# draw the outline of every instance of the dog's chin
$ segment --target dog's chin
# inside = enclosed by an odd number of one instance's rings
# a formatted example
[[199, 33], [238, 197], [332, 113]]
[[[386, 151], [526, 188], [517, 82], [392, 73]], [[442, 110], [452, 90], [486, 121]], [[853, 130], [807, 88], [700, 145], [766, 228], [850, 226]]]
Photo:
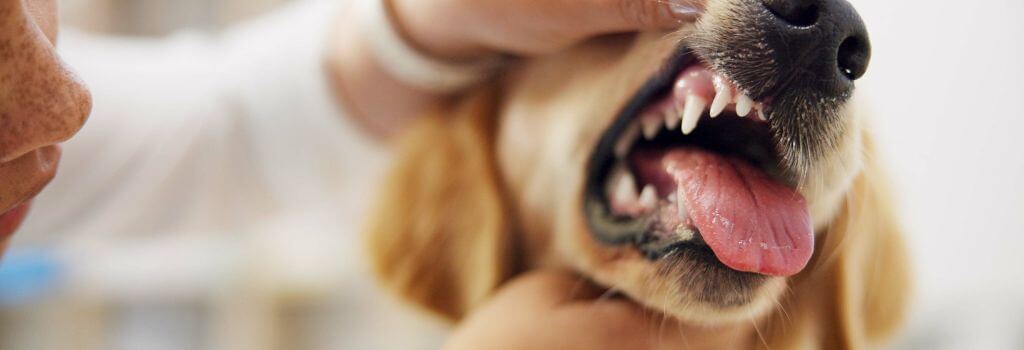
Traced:
[[582, 272], [599, 284], [608, 286], [612, 292], [620, 293], [652, 310], [688, 324], [706, 326], [719, 326], [759, 320], [779, 304], [786, 287], [786, 278], [762, 275], [734, 270], [722, 264], [706, 246], [682, 244], [669, 250], [656, 260], [650, 260], [635, 249], [599, 247], [605, 252], [589, 256], [601, 256], [610, 260], [594, 264], [583, 264]]
[[722, 264], [707, 246], [684, 245], [671, 250], [654, 263], [658, 269], [657, 278], [667, 279], [666, 283], [676, 285], [679, 290], [677, 295], [686, 296], [680, 299], [680, 303], [700, 305], [712, 313], [729, 314], [736, 313], [749, 315], [752, 307], [757, 305], [759, 299], [771, 299], [773, 291], [766, 287], [779, 278], [734, 270]]

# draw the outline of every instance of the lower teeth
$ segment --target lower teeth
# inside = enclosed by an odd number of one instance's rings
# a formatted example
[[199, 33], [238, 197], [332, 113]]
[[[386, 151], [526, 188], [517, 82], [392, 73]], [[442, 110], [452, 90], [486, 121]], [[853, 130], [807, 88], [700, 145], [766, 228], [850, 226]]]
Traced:
[[677, 214], [680, 219], [685, 222], [688, 218], [688, 214], [686, 206], [686, 201], [682, 191], [677, 189], [676, 194], [677, 198], [676, 202], [677, 208]]

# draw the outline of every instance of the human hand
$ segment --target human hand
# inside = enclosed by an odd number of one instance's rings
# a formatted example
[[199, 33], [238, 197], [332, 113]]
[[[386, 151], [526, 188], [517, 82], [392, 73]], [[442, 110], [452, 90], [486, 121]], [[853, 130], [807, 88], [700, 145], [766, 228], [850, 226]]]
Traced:
[[31, 199], [54, 177], [60, 155], [57, 144], [73, 136], [85, 122], [91, 107], [90, 95], [85, 87], [60, 59], [54, 50], [57, 33], [57, 14], [55, 0], [0, 0], [0, 256], [9, 237], [18, 227], [25, 216]]
[[552, 52], [587, 38], [602, 34], [678, 27], [681, 23], [694, 20], [703, 9], [705, 0], [521, 0], [517, 1], [499, 0], [391, 0], [396, 23], [409, 39], [421, 49], [436, 56], [452, 58], [473, 58], [497, 52], [528, 56]]
[[715, 328], [684, 325], [664, 315], [651, 311], [623, 298], [608, 297], [609, 293], [591, 284], [579, 276], [567, 272], [544, 271], [527, 274], [510, 282], [460, 324], [443, 348], [447, 350], [491, 349], [586, 349], [590, 350], [613, 349], [724, 349], [753, 347], [747, 342], [752, 339], [749, 328]]
[[[409, 45], [434, 58], [454, 60], [474, 60], [504, 54], [527, 56], [550, 53], [591, 37], [611, 33], [675, 28], [694, 20], [703, 10], [706, 0], [386, 0], [358, 0], [363, 1], [387, 1], [392, 11], [391, 24], [405, 37]], [[373, 55], [364, 32], [356, 12], [350, 10], [334, 29], [327, 61], [335, 96], [342, 101], [351, 118], [371, 134], [383, 138], [396, 134], [426, 107], [447, 97], [433, 92], [420, 90], [391, 75]]]

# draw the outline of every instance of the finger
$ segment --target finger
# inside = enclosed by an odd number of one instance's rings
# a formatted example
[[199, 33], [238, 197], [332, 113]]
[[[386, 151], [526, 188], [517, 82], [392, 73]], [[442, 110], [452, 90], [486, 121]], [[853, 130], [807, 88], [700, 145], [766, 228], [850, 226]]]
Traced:
[[705, 0], [591, 0], [586, 13], [593, 19], [592, 25], [599, 30], [611, 32], [626, 31], [633, 31], [649, 29], [662, 29], [678, 27], [683, 23], [694, 21], [703, 11], [705, 7]]
[[491, 307], [502, 310], [499, 324], [490, 324], [500, 330], [476, 328], [477, 334], [493, 334], [496, 338], [485, 343], [501, 343], [509, 349], [652, 349], [662, 345], [678, 345], [678, 325], [671, 319], [660, 313], [648, 310], [627, 299], [607, 297], [607, 292], [575, 274], [555, 271], [547, 271], [529, 274], [512, 282], [496, 296]]
[[490, 349], [600, 349], [643, 348], [634, 346], [635, 332], [643, 325], [636, 316], [632, 304], [624, 301], [599, 298], [603, 291], [578, 275], [561, 271], [541, 271], [528, 274], [509, 282], [484, 305], [463, 322], [446, 344], [445, 349], [479, 349], [483, 343]]
[[516, 332], [521, 338], [505, 343], [512, 348], [563, 349], [674, 349], [685, 345], [686, 334], [697, 331], [707, 331], [684, 326], [665, 314], [647, 309], [627, 299], [610, 297], [607, 290], [574, 273], [563, 271], [544, 271], [532, 273], [514, 280], [494, 298], [500, 303], [514, 303], [515, 307], [509, 306], [507, 310], [517, 310], [504, 314], [513, 323], [532, 323]]
[[514, 300], [526, 307], [537, 309], [549, 309], [557, 305], [569, 303], [576, 301], [596, 298], [604, 294], [605, 290], [595, 285], [585, 278], [572, 272], [556, 270], [544, 270], [530, 273], [512, 280], [495, 295], [494, 300]]
[[677, 322], [664, 314], [646, 309], [628, 300], [622, 299], [599, 299], [586, 302], [581, 302], [561, 307], [549, 322], [551, 328], [573, 330], [559, 333], [545, 332], [538, 338], [546, 344], [538, 344], [537, 349], [550, 344], [558, 344], [554, 348], [577, 349], [681, 349], [682, 342], [679, 337], [681, 329]]
[[509, 282], [488, 302], [461, 324], [445, 346], [447, 350], [478, 349], [484, 343], [491, 350], [518, 349], [640, 349], [669, 348], [679, 345], [679, 325], [662, 314], [648, 310], [628, 300], [617, 298], [605, 298], [606, 291], [574, 273], [561, 271], [541, 271], [528, 274]]

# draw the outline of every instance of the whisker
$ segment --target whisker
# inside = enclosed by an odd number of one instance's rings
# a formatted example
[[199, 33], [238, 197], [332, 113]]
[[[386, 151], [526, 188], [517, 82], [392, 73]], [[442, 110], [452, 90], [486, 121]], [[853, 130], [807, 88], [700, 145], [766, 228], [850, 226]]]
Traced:
[[657, 294], [662, 296], [662, 303], [660, 313], [661, 318], [659, 324], [657, 338], [657, 349], [663, 348], [664, 332], [664, 327], [666, 319], [666, 312], [669, 306], [669, 301], [667, 297], [668, 283], [664, 278], [658, 281], [659, 285], [658, 288], [659, 292]]
[[784, 304], [783, 304], [778, 300], [773, 301], [776, 305], [776, 310], [781, 313], [782, 316], [786, 323], [790, 322], [793, 320], [792, 319], [786, 310]]
[[766, 339], [760, 330], [757, 324], [754, 320], [752, 316], [749, 319], [760, 341], [765, 348], [766, 349], [770, 349], [770, 347], [766, 340]]
[[685, 346], [686, 350], [692, 348], [686, 335], [685, 332], [682, 322], [676, 322], [678, 333], [679, 331], [680, 338]]

